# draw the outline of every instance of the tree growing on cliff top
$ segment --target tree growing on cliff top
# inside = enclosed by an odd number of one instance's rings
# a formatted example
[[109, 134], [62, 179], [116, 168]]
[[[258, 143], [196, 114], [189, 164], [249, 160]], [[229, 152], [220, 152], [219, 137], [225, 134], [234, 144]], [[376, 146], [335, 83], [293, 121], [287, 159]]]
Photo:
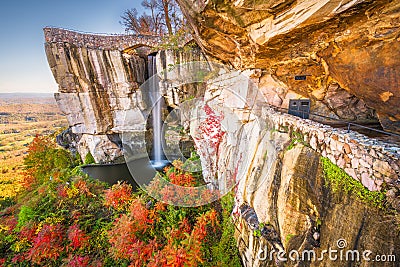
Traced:
[[140, 15], [139, 14], [136, 8], [126, 10], [121, 17], [123, 21], [119, 22], [124, 26], [126, 31], [136, 34], [153, 35], [172, 35], [182, 28], [184, 21], [182, 14], [175, 0], [143, 0], [141, 4], [145, 9], [144, 13]]

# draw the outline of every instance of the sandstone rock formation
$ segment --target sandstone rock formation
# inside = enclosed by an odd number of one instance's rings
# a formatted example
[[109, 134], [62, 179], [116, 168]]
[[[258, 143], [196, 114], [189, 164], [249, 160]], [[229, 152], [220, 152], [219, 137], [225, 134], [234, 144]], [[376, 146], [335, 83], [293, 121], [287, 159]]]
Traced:
[[[219, 70], [217, 77], [208, 80], [202, 103], [195, 106], [192, 112], [190, 133], [195, 141], [201, 161], [206, 182], [224, 193], [234, 188], [236, 208], [234, 212], [236, 230], [236, 237], [244, 266], [343, 266], [343, 261], [335, 261], [327, 256], [312, 262], [305, 260], [283, 262], [276, 258], [276, 254], [286, 252], [287, 259], [290, 251], [312, 251], [318, 258], [330, 248], [345, 253], [349, 250], [358, 250], [363, 266], [375, 266], [373, 262], [369, 262], [362, 258], [362, 253], [367, 250], [373, 251], [374, 255], [392, 255], [399, 258], [400, 241], [398, 229], [399, 222], [395, 215], [374, 207], [371, 203], [362, 202], [355, 196], [340, 190], [335, 192], [325, 181], [320, 157], [326, 157], [354, 179], [358, 181], [371, 191], [377, 191], [383, 188], [389, 189], [388, 194], [389, 209], [398, 209], [400, 181], [400, 147], [369, 138], [358, 133], [337, 129], [308, 120], [277, 112], [266, 106], [263, 98], [257, 97], [258, 87], [252, 82], [254, 71], [230, 71]], [[259, 258], [260, 249], [269, 250], [262, 255], [263, 260]], [[338, 248], [338, 241], [347, 243], [344, 247]], [[396, 266], [396, 262], [390, 261], [385, 266]], [[275, 256], [269, 259], [271, 249], [275, 250]]]
[[[54, 95], [60, 108], [67, 117], [68, 122], [75, 137], [74, 144], [82, 158], [90, 151], [96, 162], [108, 162], [113, 161], [123, 157], [121, 134], [125, 131], [130, 131], [135, 139], [135, 149], [146, 152], [146, 132], [148, 128], [147, 121], [151, 107], [148, 92], [149, 88], [145, 86], [141, 87], [149, 77], [147, 66], [148, 56], [151, 52], [151, 48], [160, 43], [160, 38], [152, 36], [114, 35], [109, 36], [79, 33], [67, 30], [52, 28], [44, 28], [46, 42], [45, 46], [48, 62], [55, 79], [59, 86], [59, 92]], [[161, 73], [165, 69], [178, 64], [192, 61], [205, 60], [202, 54], [198, 49], [194, 49], [189, 52], [181, 51], [161, 51], [157, 56], [157, 72]], [[198, 94], [196, 85], [170, 86], [166, 79], [161, 85], [162, 93], [168, 106], [174, 107], [182, 100], [191, 96]]]
[[[270, 90], [270, 102], [276, 105], [282, 105], [285, 101], [285, 92], [291, 93], [290, 98], [299, 96], [312, 99], [312, 108], [315, 112], [329, 116], [333, 114], [341, 119], [362, 121], [372, 120], [378, 116], [380, 122], [386, 130], [400, 132], [399, 87], [399, 69], [400, 62], [399, 35], [400, 3], [396, 1], [379, 0], [341, 1], [332, 0], [316, 1], [312, 0], [294, 1], [290, 0], [274, 1], [233, 1], [177, 0], [195, 32], [195, 38], [204, 51], [223, 62], [233, 65], [236, 69], [261, 69], [261, 78], [260, 89], [271, 87], [268, 82], [264, 86], [262, 80], [272, 80], [280, 85], [274, 85], [275, 93]], [[295, 75], [306, 75], [306, 80], [296, 80]]]
[[[325, 56], [330, 44], [333, 33], [336, 20], [352, 20], [353, 16], [361, 16], [359, 21], [348, 22], [338, 28], [357, 27], [364, 15], [355, 15], [367, 7], [379, 8], [369, 2], [357, 1], [346, 2], [328, 1], [283, 1], [260, 4], [256, 2], [238, 1], [231, 3], [220, 1], [193, 1], [190, 9], [184, 8], [197, 32], [200, 44], [206, 51], [242, 70], [212, 67], [209, 74], [199, 73], [203, 80], [186, 84], [185, 72], [179, 68], [174, 72], [177, 63], [193, 60], [203, 60], [201, 53], [182, 55], [173, 51], [160, 52], [157, 56], [159, 69], [172, 69], [162, 73], [161, 90], [169, 109], [180, 108], [183, 128], [193, 139], [201, 159], [204, 177], [209, 186], [220, 189], [222, 193], [235, 189], [236, 214], [237, 240], [245, 266], [274, 266], [273, 262], [261, 262], [257, 257], [260, 246], [269, 245], [279, 250], [312, 249], [318, 252], [336, 244], [340, 238], [346, 239], [349, 248], [398, 255], [400, 244], [395, 219], [346, 194], [334, 193], [323, 185], [320, 157], [324, 156], [372, 191], [378, 191], [384, 187], [388, 189], [389, 203], [394, 207], [398, 206], [400, 182], [400, 150], [398, 146], [381, 142], [354, 132], [349, 132], [277, 112], [265, 104], [287, 107], [289, 99], [307, 96], [313, 100], [313, 109], [329, 116], [352, 120], [367, 121], [375, 118], [375, 108], [382, 122], [387, 114], [371, 104], [384, 99], [389, 106], [394, 95], [384, 92], [378, 100], [365, 92], [365, 101], [347, 84], [331, 73], [331, 55]], [[62, 41], [50, 39], [45, 46], [50, 65], [60, 88], [56, 97], [60, 106], [67, 115], [73, 134], [69, 139], [76, 143], [82, 157], [89, 150], [97, 161], [110, 161], [122, 154], [119, 134], [125, 131], [135, 132], [130, 141], [145, 150], [144, 138], [149, 104], [145, 93], [138, 89], [146, 77], [145, 56], [117, 50], [80, 46], [69, 40]], [[259, 239], [252, 234], [260, 222], [267, 223], [260, 233], [265, 239]], [[325, 30], [327, 39], [321, 39], [324, 49], [314, 49], [320, 44], [315, 38]], [[321, 265], [305, 263], [305, 266], [344, 266], [325, 260]], [[196, 101], [186, 115], [181, 103]], [[240, 7], [241, 13], [232, 17], [233, 5]], [[295, 80], [294, 75], [307, 74], [306, 81]], [[250, 4], [266, 10], [265, 14], [256, 10]], [[125, 116], [128, 112], [131, 119], [127, 124]], [[305, 32], [311, 37], [306, 40], [302, 37]], [[173, 130], [170, 135], [180, 141]], [[236, 25], [238, 18], [245, 24]], [[256, 37], [258, 29], [263, 37]], [[251, 27], [258, 23], [260, 28]]]
[[[111, 140], [108, 136], [120, 133], [128, 123], [125, 122], [126, 115], [130, 113], [130, 130], [145, 131], [145, 119], [142, 112], [147, 106], [145, 98], [139, 88], [146, 78], [146, 57], [141, 57], [137, 54], [128, 54], [111, 46], [107, 49], [96, 46], [95, 37], [92, 43], [88, 42], [86, 35], [66, 31], [61, 34], [57, 31], [53, 33], [46, 30], [46, 52], [48, 61], [56, 81], [59, 85], [59, 92], [54, 95], [60, 108], [66, 115], [73, 134], [80, 134], [81, 139], [77, 143], [77, 148], [83, 159], [89, 150], [97, 162], [108, 162], [122, 156], [121, 146]], [[106, 40], [100, 43], [103, 47], [114, 42]], [[86, 43], [81, 43], [82, 36], [86, 36]]]
[[[357, 198], [342, 191], [332, 192], [331, 188], [326, 186], [320, 164], [320, 155], [311, 149], [300, 145], [288, 151], [283, 151], [274, 168], [273, 175], [265, 181], [249, 180], [257, 184], [257, 190], [249, 193], [246, 199], [250, 204], [246, 209], [252, 209], [257, 218], [256, 222], [248, 218], [249, 211], [242, 208], [236, 216], [236, 237], [244, 266], [323, 266], [340, 267], [349, 264], [362, 264], [359, 266], [376, 266], [375, 255], [393, 255], [397, 260], [399, 256], [400, 240], [395, 217], [361, 202]], [[392, 260], [381, 264], [385, 266], [396, 266], [396, 262]], [[259, 228], [260, 235], [252, 234]], [[365, 257], [367, 249], [372, 252]], [[281, 261], [277, 256], [281, 250]], [[353, 251], [358, 254], [351, 255], [349, 251]], [[329, 250], [336, 251], [329, 255]], [[275, 252], [271, 253], [274, 248]]]

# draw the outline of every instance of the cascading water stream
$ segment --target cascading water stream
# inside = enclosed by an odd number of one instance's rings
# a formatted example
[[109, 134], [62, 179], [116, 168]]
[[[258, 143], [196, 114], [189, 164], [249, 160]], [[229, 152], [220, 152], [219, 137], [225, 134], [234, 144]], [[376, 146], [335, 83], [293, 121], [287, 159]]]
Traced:
[[157, 73], [156, 64], [156, 57], [151, 54], [148, 58], [148, 68], [149, 76], [151, 81], [150, 88], [150, 97], [153, 105], [152, 110], [152, 115], [153, 137], [153, 159], [152, 163], [153, 167], [157, 167], [165, 165], [165, 160], [163, 159], [162, 144], [162, 122], [161, 118], [162, 112], [162, 105], [163, 103], [159, 88], [159, 80], [156, 74]]

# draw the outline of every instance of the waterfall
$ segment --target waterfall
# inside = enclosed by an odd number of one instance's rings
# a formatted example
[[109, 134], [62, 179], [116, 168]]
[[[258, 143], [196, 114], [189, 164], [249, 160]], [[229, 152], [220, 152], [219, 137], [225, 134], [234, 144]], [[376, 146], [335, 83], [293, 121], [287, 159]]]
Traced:
[[159, 84], [159, 80], [156, 74], [157, 73], [156, 64], [156, 56], [150, 55], [148, 57], [148, 70], [150, 81], [150, 96], [152, 103], [152, 115], [153, 137], [153, 165], [155, 166], [163, 164], [162, 139], [162, 122], [161, 118], [162, 112], [162, 106], [163, 102], [160, 93]]

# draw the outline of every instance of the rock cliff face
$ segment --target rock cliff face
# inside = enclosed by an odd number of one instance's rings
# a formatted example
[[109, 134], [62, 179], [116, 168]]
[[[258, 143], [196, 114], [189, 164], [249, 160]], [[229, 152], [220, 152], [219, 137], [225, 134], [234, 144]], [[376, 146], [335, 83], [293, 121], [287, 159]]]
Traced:
[[72, 128], [72, 133], [81, 134], [81, 138], [78, 144], [78, 150], [83, 157], [89, 150], [97, 161], [107, 161], [112, 160], [122, 155], [120, 147], [109, 138], [110, 135], [121, 133], [127, 111], [137, 114], [132, 126], [138, 130], [144, 130], [144, 121], [141, 111], [146, 109], [146, 104], [138, 87], [144, 82], [146, 73], [145, 66], [145, 60], [137, 55], [124, 54], [117, 50], [102, 50], [80, 47], [67, 43], [46, 43], [46, 49], [47, 57], [57, 83], [59, 84], [59, 91], [55, 96], [58, 104], [62, 111], [66, 114], [69, 124]]
[[[387, 203], [392, 212], [400, 209], [400, 147], [380, 142], [356, 133], [333, 128], [272, 110], [266, 103], [286, 108], [290, 98], [311, 97], [313, 110], [327, 116], [359, 121], [372, 121], [378, 117], [385, 127], [395, 131], [398, 111], [396, 57], [387, 57], [387, 46], [397, 47], [394, 41], [397, 36], [396, 20], [398, 3], [381, 1], [234, 1], [199, 1], [179, 0], [197, 34], [196, 38], [202, 48], [211, 55], [234, 66], [236, 70], [226, 68], [211, 68], [211, 73], [197, 72], [204, 80], [185, 84], [185, 73], [178, 68], [173, 75], [162, 73], [161, 90], [169, 109], [179, 107], [180, 111], [176, 117], [193, 139], [200, 157], [204, 176], [210, 187], [219, 188], [223, 194], [234, 187], [236, 195], [234, 215], [238, 245], [245, 266], [284, 266], [283, 260], [260, 253], [260, 248], [278, 251], [313, 251], [317, 256], [329, 249], [356, 250], [360, 253], [371, 249], [370, 258], [380, 255], [392, 255], [399, 260], [400, 242], [397, 217], [390, 213], [386, 213], [342, 191], [336, 191], [325, 185], [321, 156], [326, 158], [371, 191], [388, 190]], [[97, 161], [110, 161], [122, 155], [120, 133], [130, 131], [137, 133], [131, 143], [145, 149], [146, 122], [149, 109], [148, 97], [139, 88], [146, 78], [146, 54], [133, 53], [135, 49], [120, 49], [95, 47], [62, 39], [47, 39], [46, 51], [51, 68], [60, 88], [56, 97], [60, 106], [66, 114], [73, 134], [65, 133], [65, 139], [76, 144], [83, 157], [89, 150]], [[205, 59], [200, 52], [184, 55], [169, 50], [157, 54], [158, 70], [173, 68], [179, 63]], [[343, 260], [332, 260], [327, 256], [321, 260], [312, 262], [303, 261], [285, 263], [290, 266], [343, 266]], [[182, 105], [185, 101], [192, 103], [186, 113]], [[364, 261], [361, 266], [375, 266], [373, 262]], [[296, 80], [295, 75], [306, 75], [304, 80]], [[391, 82], [381, 81], [381, 77], [390, 77]], [[383, 266], [396, 266], [396, 262], [388, 262]], [[193, 97], [199, 97], [198, 102], [191, 102]]]
[[[183, 11], [195, 32], [195, 38], [204, 51], [238, 69], [260, 69], [261, 82], [260, 87], [269, 91], [269, 101], [278, 106], [284, 104], [287, 98], [306, 97], [311, 98], [313, 110], [317, 113], [330, 116], [333, 112], [339, 118], [349, 120], [373, 120], [377, 116], [384, 129], [400, 133], [399, 87], [399, 35], [400, 3], [396, 1], [379, 0], [341, 1], [332, 0], [316, 1], [311, 0], [295, 1], [290, 0], [274, 1], [252, 1], [248, 0], [236, 1], [215, 0], [209, 1], [178, 0]], [[298, 75], [305, 75], [305, 80], [294, 79]], [[267, 89], [272, 86], [269, 81], [273, 81], [273, 91]]]
[[[354, 264], [358, 266], [376, 266], [375, 255], [393, 255], [398, 260], [400, 247], [399, 234], [395, 217], [377, 209], [365, 204], [355, 197], [343, 191], [333, 191], [330, 186], [326, 186], [320, 160], [320, 155], [311, 149], [298, 144], [290, 150], [282, 152], [273, 168], [272, 175], [267, 180], [254, 179], [246, 181], [248, 187], [258, 189], [248, 191], [245, 199], [251, 204], [243, 204], [236, 217], [236, 237], [244, 266], [346, 266]], [[382, 266], [397, 266], [393, 260], [382, 263]], [[367, 250], [373, 252], [365, 257]], [[259, 235], [255, 235], [258, 227]], [[278, 252], [282, 253], [279, 260]]]
[[[59, 138], [61, 144], [72, 140], [75, 147], [83, 159], [89, 151], [93, 156], [96, 162], [108, 162], [118, 160], [123, 158], [121, 134], [124, 131], [134, 132], [136, 149], [146, 151], [146, 132], [148, 128], [147, 121], [151, 107], [147, 87], [140, 88], [149, 77], [147, 63], [151, 48], [157, 45], [160, 41], [159, 37], [149, 36], [113, 35], [109, 36], [95, 35], [79, 33], [61, 29], [44, 28], [46, 42], [45, 46], [48, 63], [59, 86], [59, 92], [55, 94], [56, 101], [67, 117], [71, 130]], [[175, 51], [162, 51], [157, 54], [157, 73], [175, 64], [193, 61], [204, 60], [202, 53], [197, 48], [189, 52]], [[197, 93], [197, 86], [169, 87], [162, 83], [161, 89], [167, 105], [173, 107], [179, 104], [180, 99], [184, 99]]]
[[[374, 260], [376, 255], [394, 256], [383, 266], [397, 266], [393, 259], [399, 257], [400, 242], [399, 221], [394, 214], [374, 207], [371, 202], [363, 202], [356, 196], [330, 186], [325, 177], [323, 161], [338, 165], [353, 179], [359, 182], [371, 191], [378, 191], [384, 188], [395, 195], [387, 194], [388, 209], [400, 211], [400, 147], [393, 144], [386, 144], [354, 132], [349, 132], [277, 112], [266, 106], [263, 98], [257, 98], [258, 88], [254, 82], [255, 71], [234, 71], [223, 74], [207, 82], [202, 105], [197, 105], [191, 113], [191, 125], [190, 132], [196, 144], [197, 151], [201, 157], [204, 178], [214, 187], [226, 192], [235, 185], [236, 207], [233, 214], [236, 227], [236, 237], [244, 266], [342, 266], [355, 263], [357, 255], [351, 253], [359, 253], [359, 266], [376, 266]], [[334, 250], [330, 256], [326, 253], [330, 250]], [[308, 255], [313, 261], [307, 260]]]

